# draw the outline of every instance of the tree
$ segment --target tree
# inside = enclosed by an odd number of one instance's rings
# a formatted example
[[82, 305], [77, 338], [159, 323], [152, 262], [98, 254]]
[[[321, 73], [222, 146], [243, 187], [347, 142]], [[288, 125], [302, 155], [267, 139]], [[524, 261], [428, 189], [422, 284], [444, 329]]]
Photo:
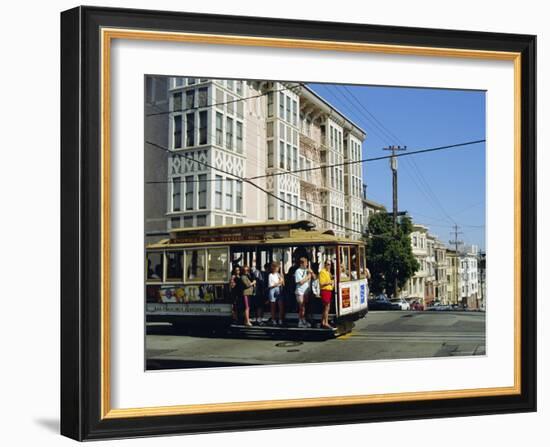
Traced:
[[379, 294], [385, 290], [388, 295], [395, 295], [394, 285], [396, 276], [398, 290], [403, 288], [407, 281], [419, 270], [420, 266], [412, 252], [410, 235], [413, 229], [410, 217], [402, 217], [398, 223], [397, 234], [394, 235], [392, 218], [388, 213], [380, 212], [370, 216], [368, 223], [368, 232], [366, 236], [367, 252], [367, 264], [371, 274], [370, 289], [375, 294]]

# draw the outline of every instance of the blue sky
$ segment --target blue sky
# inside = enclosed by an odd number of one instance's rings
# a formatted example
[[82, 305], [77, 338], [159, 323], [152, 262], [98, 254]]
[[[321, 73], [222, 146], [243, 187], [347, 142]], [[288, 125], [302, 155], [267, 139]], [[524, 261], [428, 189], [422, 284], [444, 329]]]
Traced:
[[[363, 145], [363, 158], [389, 155], [381, 148], [391, 145], [406, 145], [410, 151], [455, 144], [485, 138], [485, 92], [481, 91], [368, 86], [345, 86], [330, 84], [309, 84], [310, 87], [367, 132], [367, 137]], [[462, 233], [461, 238], [468, 244], [475, 244], [485, 249], [485, 142], [474, 145], [399, 158], [399, 209], [408, 211], [415, 222], [424, 224], [445, 243], [449, 241], [452, 224], [458, 224]], [[370, 199], [383, 204], [390, 210], [392, 201], [391, 173], [388, 160], [363, 163], [364, 179], [368, 186], [367, 194]]]

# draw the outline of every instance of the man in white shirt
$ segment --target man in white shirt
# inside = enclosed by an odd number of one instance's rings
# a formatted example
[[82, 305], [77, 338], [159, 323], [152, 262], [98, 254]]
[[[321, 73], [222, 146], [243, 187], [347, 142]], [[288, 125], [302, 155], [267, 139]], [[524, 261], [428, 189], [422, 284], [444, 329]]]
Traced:
[[305, 310], [307, 298], [309, 291], [312, 271], [308, 267], [308, 263], [307, 258], [301, 257], [299, 260], [299, 266], [294, 275], [296, 285], [295, 292], [296, 299], [298, 306], [298, 327], [303, 328], [312, 326], [305, 320]]

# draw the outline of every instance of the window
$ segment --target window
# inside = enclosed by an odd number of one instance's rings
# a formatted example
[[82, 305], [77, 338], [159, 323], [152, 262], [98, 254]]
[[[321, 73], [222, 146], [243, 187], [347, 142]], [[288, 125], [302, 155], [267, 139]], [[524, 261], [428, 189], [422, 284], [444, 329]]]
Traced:
[[279, 220], [285, 220], [285, 210], [284, 197], [284, 193], [281, 193], [281, 200], [279, 200], [280, 205], [279, 214]]
[[173, 111], [181, 111], [182, 107], [182, 92], [178, 92], [173, 95]]
[[198, 107], [206, 107], [208, 104], [208, 88], [206, 87], [202, 87], [204, 88], [199, 88], [198, 93]]
[[273, 122], [268, 122], [266, 128], [266, 133], [267, 137], [273, 137], [274, 128], [273, 126]]
[[164, 256], [162, 252], [149, 252], [147, 255], [147, 280], [154, 281], [162, 281], [163, 277], [164, 263]]
[[297, 147], [293, 147], [293, 170], [298, 170], [298, 151]]
[[358, 253], [357, 246], [354, 245], [349, 247], [350, 256], [351, 280], [355, 280], [359, 278], [359, 270], [360, 272], [359, 263], [359, 258]]
[[284, 108], [285, 96], [283, 92], [280, 92], [279, 95], [279, 118], [284, 119], [284, 113], [285, 109]]
[[287, 194], [286, 197], [287, 213], [286, 218], [289, 220], [293, 219], [292, 218], [292, 198], [291, 194]]
[[173, 118], [174, 132], [173, 134], [174, 148], [181, 148], [182, 144], [182, 115], [178, 115]]
[[294, 100], [292, 102], [292, 122], [294, 126], [297, 126], [297, 102], [298, 101]]
[[186, 190], [185, 197], [186, 207], [185, 205], [186, 210], [192, 210], [194, 206], [194, 177], [192, 176], [187, 176], [186, 179]]
[[286, 156], [287, 162], [286, 168], [287, 170], [291, 170], [292, 168], [292, 150], [290, 144], [287, 144], [286, 150], [287, 150]]
[[196, 225], [199, 227], [206, 226], [206, 215], [197, 215], [196, 221]]
[[236, 121], [236, 149], [238, 153], [242, 153], [243, 151], [243, 124], [244, 123]]
[[207, 144], [207, 136], [208, 124], [207, 111], [203, 111], [199, 112], [199, 144], [202, 145]]
[[189, 215], [183, 217], [183, 227], [192, 227], [193, 225], [193, 216], [189, 216]]
[[284, 169], [285, 165], [285, 145], [283, 141], [280, 141], [279, 156], [279, 167], [280, 169]]
[[224, 99], [224, 92], [220, 89], [216, 89], [216, 107], [217, 105], [220, 109], [223, 107]]
[[276, 217], [274, 216], [275, 210], [275, 206], [274, 202], [275, 200], [273, 196], [269, 195], [267, 198], [268, 216], [268, 220], [272, 220]]
[[216, 175], [215, 188], [215, 208], [218, 209], [222, 209], [222, 184], [223, 180], [222, 176], [218, 175]]
[[174, 252], [166, 252], [166, 260], [167, 264], [166, 277], [166, 281], [183, 281], [183, 272], [182, 261], [183, 251], [176, 251]]
[[350, 264], [349, 247], [345, 246], [341, 246], [340, 249], [340, 280], [350, 280]]
[[198, 176], [199, 183], [198, 194], [199, 209], [206, 209], [207, 205], [207, 178], [206, 174], [202, 174]]
[[243, 118], [244, 114], [244, 105], [243, 101], [238, 101], [236, 104], [236, 108], [237, 116], [241, 118]]
[[243, 82], [241, 80], [237, 80], [236, 82], [235, 80], [236, 88], [236, 92], [238, 95], [242, 95], [243, 91]]
[[227, 80], [227, 87], [229, 90], [233, 90], [234, 88], [234, 80]]
[[188, 80], [188, 85], [194, 85], [196, 82], [196, 78], [187, 78]]
[[180, 211], [181, 209], [181, 178], [179, 177], [175, 177], [173, 178], [172, 179], [172, 211]]
[[219, 215], [216, 215], [215, 218], [215, 224], [216, 226], [220, 226], [223, 225], [223, 216]]
[[178, 217], [174, 217], [170, 219], [170, 228], [172, 229], [179, 228], [180, 226], [180, 218]]
[[235, 100], [235, 99], [233, 96], [229, 95], [227, 95], [227, 100], [226, 107], [227, 113], [232, 114], [234, 114]]
[[184, 86], [185, 78], [181, 77], [177, 77], [175, 78], [174, 79], [174, 87], [180, 87]]
[[274, 103], [273, 105], [274, 100], [273, 93], [271, 90], [267, 95], [267, 115], [268, 117], [272, 117], [273, 115], [273, 109]]
[[267, 143], [267, 167], [269, 168], [273, 168], [274, 166], [274, 153], [273, 142], [274, 141], [270, 140]]
[[[312, 167], [312, 165], [311, 160], [305, 160], [305, 168], [307, 169], [311, 169]], [[309, 181], [311, 181], [311, 170], [307, 171], [305, 171], [305, 178]]]
[[195, 94], [195, 90], [193, 89], [191, 89], [186, 91], [186, 109], [192, 109], [194, 108]]
[[285, 140], [286, 128], [284, 122], [280, 121], [279, 124], [279, 137], [281, 140]]
[[228, 281], [228, 272], [229, 262], [227, 249], [223, 248], [213, 248], [208, 250], [208, 271], [207, 273], [208, 281]]
[[287, 96], [286, 99], [286, 121], [290, 123], [291, 121], [291, 98]]
[[194, 123], [195, 119], [195, 114], [193, 113], [188, 113], [186, 116], [186, 145], [187, 147], [192, 146], [194, 146], [195, 142], [194, 143], [195, 125]]
[[226, 119], [226, 148], [231, 150], [233, 147], [233, 119], [228, 117]]
[[218, 112], [216, 112], [216, 144], [220, 146], [224, 145], [223, 144], [223, 117], [222, 113]]
[[243, 211], [243, 182], [241, 181], [235, 181], [236, 189], [236, 212], [238, 213], [242, 213]]
[[147, 76], [146, 79], [146, 102], [149, 104], [153, 102], [153, 85], [154, 81], [152, 77]]
[[365, 253], [365, 247], [360, 245], [359, 250], [359, 270], [361, 279], [366, 277], [366, 269], [365, 267], [366, 265], [365, 260], [366, 262]]
[[232, 211], [233, 209], [233, 180], [231, 179], [227, 179], [226, 184], [226, 200], [225, 207], [227, 211]]
[[185, 282], [198, 282], [205, 281], [205, 249], [199, 250], [185, 250]]

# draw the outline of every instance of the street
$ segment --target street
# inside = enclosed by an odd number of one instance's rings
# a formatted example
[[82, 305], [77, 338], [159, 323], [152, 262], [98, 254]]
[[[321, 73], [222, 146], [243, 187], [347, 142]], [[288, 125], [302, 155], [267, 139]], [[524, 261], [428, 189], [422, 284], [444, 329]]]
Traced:
[[312, 341], [265, 338], [248, 338], [241, 336], [214, 337], [176, 334], [169, 325], [149, 325], [146, 338], [147, 369], [164, 369], [233, 366], [368, 360], [377, 360], [477, 355], [485, 355], [485, 312], [416, 312], [394, 311], [372, 311], [364, 319], [357, 321], [353, 331], [340, 337], [322, 341]]

